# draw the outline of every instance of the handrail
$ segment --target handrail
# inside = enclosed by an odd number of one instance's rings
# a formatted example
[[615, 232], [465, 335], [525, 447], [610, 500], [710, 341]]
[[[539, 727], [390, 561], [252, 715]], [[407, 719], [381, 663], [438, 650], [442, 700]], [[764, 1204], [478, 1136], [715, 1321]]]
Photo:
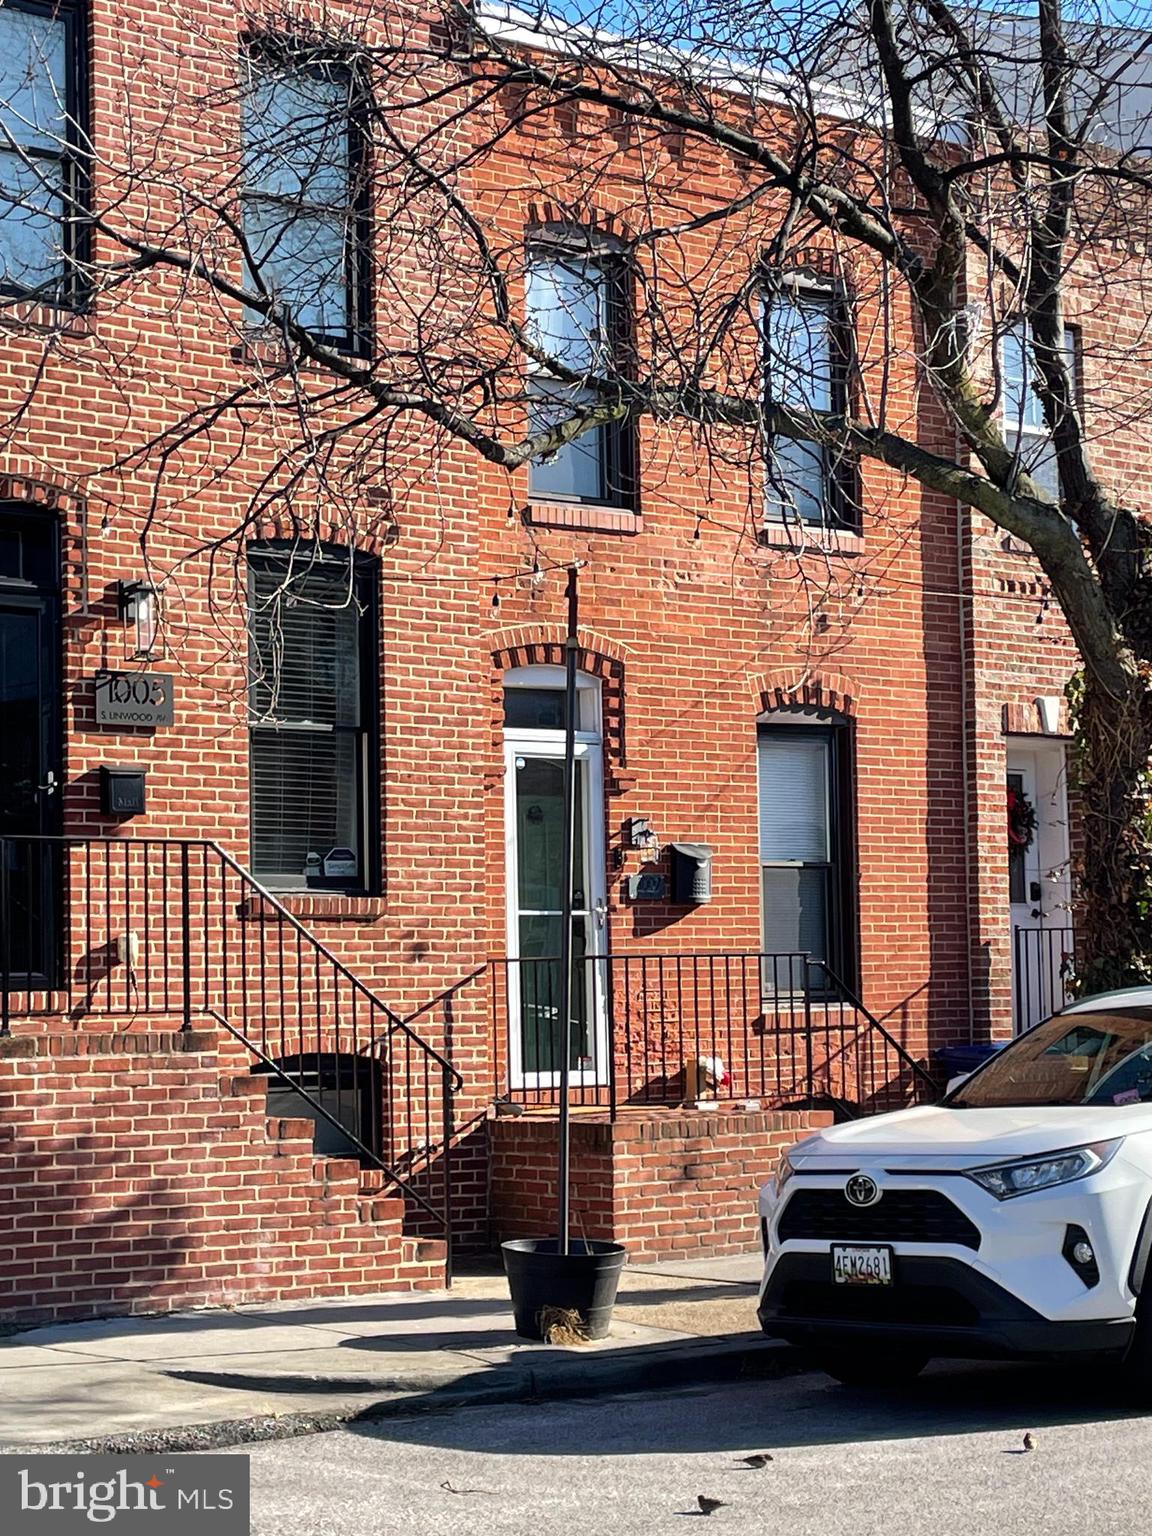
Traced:
[[[578, 1103], [616, 1113], [619, 1104], [681, 1104], [699, 1097], [766, 1101], [781, 1107], [826, 1099], [876, 1110], [940, 1092], [934, 1077], [827, 963], [804, 951], [720, 950], [649, 950], [642, 948], [582, 956], [583, 984], [576, 1016], [579, 1069], [572, 1086]], [[504, 956], [490, 958], [492, 1053], [497, 1069], [495, 1092], [541, 1105], [554, 1104], [558, 1077], [558, 959]]]
[[31, 834], [0, 840], [14, 855], [0, 860], [0, 1031], [8, 1034], [10, 1016], [95, 1016], [180, 1019], [183, 1032], [203, 1018], [233, 1037], [314, 1121], [338, 1131], [350, 1154], [378, 1171], [419, 1216], [439, 1223], [451, 1253], [454, 1097], [465, 1085], [460, 1071], [412, 1026], [435, 1002], [403, 1018], [215, 839]]
[[406, 1019], [402, 1018], [331, 952], [319, 938], [301, 923], [281, 901], [213, 840], [204, 840], [200, 845], [215, 850], [225, 864], [287, 920], [292, 928], [311, 944], [360, 995], [384, 1012], [392, 1028], [401, 1030], [443, 1068], [452, 1074], [454, 1092], [463, 1087], [463, 1077], [441, 1054], [410, 1027]]
[[933, 1077], [910, 1053], [905, 1047], [872, 1012], [855, 991], [824, 961], [808, 959], [808, 965], [820, 967], [832, 984], [842, 992], [846, 1001], [858, 1012], [862, 1014], [868, 1022], [896, 1052], [902, 1061], [932, 1090], [939, 1091], [940, 1085]]
[[225, 1017], [212, 1008], [207, 1008], [205, 1014], [230, 1033], [273, 1072], [290, 1083], [294, 1092], [359, 1150], [363, 1157], [370, 1161], [408, 1196], [438, 1221], [442, 1220], [442, 1214], [342, 1122], [322, 1105], [306, 1088], [297, 1082], [256, 1044], [250, 1040]]
[[[9, 841], [20, 843], [42, 842], [56, 846], [81, 847], [92, 844], [119, 847], [170, 847], [180, 849], [198, 848], [215, 852], [226, 866], [275, 910], [305, 940], [367, 1001], [384, 1012], [392, 1026], [401, 1030], [453, 1076], [454, 1091], [463, 1087], [463, 1077], [441, 1054], [409, 1026], [408, 1020], [417, 1017], [435, 1005], [439, 997], [407, 1018], [402, 1018], [357, 976], [261, 882], [213, 839], [181, 839], [165, 837], [123, 838], [106, 835], [84, 836], [41, 834], [20, 835]], [[458, 988], [448, 988], [443, 996]]]

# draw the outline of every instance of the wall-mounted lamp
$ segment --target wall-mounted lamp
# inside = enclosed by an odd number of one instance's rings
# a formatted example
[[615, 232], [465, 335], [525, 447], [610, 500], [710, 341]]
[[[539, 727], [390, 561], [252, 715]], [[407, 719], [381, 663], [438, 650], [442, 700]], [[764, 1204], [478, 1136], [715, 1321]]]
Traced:
[[1037, 696], [1034, 701], [1039, 712], [1042, 729], [1046, 734], [1055, 735], [1060, 733], [1060, 723], [1061, 701], [1060, 696]]
[[118, 609], [121, 619], [134, 627], [135, 646], [131, 654], [134, 659], [145, 659], [150, 657], [155, 647], [158, 631], [158, 595], [156, 589], [144, 580], [118, 583]]

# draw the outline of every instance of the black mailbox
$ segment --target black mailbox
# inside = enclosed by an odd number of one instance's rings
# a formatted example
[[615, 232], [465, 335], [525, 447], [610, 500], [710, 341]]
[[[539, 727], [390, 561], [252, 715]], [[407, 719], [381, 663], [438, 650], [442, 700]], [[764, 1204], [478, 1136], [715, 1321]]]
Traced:
[[673, 899], [677, 904], [694, 905], [706, 904], [712, 900], [712, 848], [708, 845], [696, 843], [672, 843], [671, 849]]
[[108, 817], [121, 818], [142, 814], [146, 808], [145, 784], [146, 770], [138, 767], [115, 767], [104, 765], [100, 769], [101, 799], [101, 813]]

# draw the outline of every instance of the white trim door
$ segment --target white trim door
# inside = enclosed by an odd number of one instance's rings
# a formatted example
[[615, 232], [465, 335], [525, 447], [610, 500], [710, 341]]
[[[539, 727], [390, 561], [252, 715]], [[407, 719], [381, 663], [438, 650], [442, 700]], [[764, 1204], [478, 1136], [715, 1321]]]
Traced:
[[[508, 956], [507, 987], [510, 1085], [514, 1088], [555, 1088], [560, 1076], [560, 852], [563, 824], [563, 733], [551, 730], [508, 730], [505, 734], [505, 819]], [[571, 1084], [591, 1086], [608, 1081], [608, 1048], [603, 964], [596, 962], [606, 951], [606, 868], [603, 817], [603, 771], [600, 735], [581, 731], [576, 742], [577, 795], [573, 919], [573, 1047]]]
[[1007, 754], [1007, 788], [1021, 791], [1035, 810], [1036, 828], [1030, 846], [1009, 858], [1014, 1026], [1017, 1032], [1025, 1031], [1063, 1006], [1071, 949], [1070, 858], [1064, 742], [1031, 739], [1010, 743]]

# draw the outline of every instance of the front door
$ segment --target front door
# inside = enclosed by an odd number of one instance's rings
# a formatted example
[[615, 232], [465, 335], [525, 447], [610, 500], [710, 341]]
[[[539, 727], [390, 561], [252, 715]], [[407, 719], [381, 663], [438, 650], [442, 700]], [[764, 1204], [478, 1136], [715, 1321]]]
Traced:
[[56, 589], [56, 529], [48, 515], [0, 509], [0, 986], [7, 977], [12, 988], [52, 985], [59, 926], [60, 859], [57, 850], [39, 839], [58, 831], [60, 760], [58, 665], [59, 631]]
[[1037, 741], [1011, 746], [1007, 759], [1009, 893], [1011, 914], [1014, 1024], [1017, 1032], [1028, 1029], [1064, 1005], [1073, 952], [1070, 906], [1069, 844], [1065, 776], [1065, 749], [1062, 741]]
[[[561, 973], [558, 960], [562, 933], [563, 733], [534, 731], [522, 735], [506, 732], [506, 824], [508, 831], [508, 996], [510, 1081], [515, 1088], [550, 1088], [558, 1084], [562, 1053]], [[598, 741], [579, 740], [575, 765], [577, 780], [573, 894], [571, 1052], [569, 1064], [574, 1084], [592, 1085], [607, 1081], [603, 963], [606, 904], [600, 747]]]

